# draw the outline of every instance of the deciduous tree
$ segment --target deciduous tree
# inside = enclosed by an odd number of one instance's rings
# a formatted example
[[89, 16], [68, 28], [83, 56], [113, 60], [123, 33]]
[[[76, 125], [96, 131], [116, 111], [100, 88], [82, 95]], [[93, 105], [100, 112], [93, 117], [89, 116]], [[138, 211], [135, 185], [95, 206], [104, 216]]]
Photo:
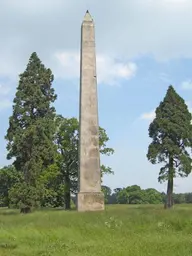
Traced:
[[9, 192], [12, 187], [16, 184], [22, 182], [22, 173], [17, 171], [14, 166], [10, 165], [11, 166], [6, 166], [0, 169], [0, 206], [10, 206]]
[[[57, 188], [62, 188], [64, 193], [65, 208], [70, 210], [71, 193], [76, 194], [78, 187], [78, 154], [79, 132], [79, 121], [75, 118], [65, 118], [61, 116], [57, 116], [56, 121], [57, 130], [55, 136], [55, 143], [57, 146], [58, 155], [57, 158], [57, 162], [59, 167], [60, 173], [57, 178], [58, 182]], [[99, 133], [100, 153], [104, 155], [109, 155], [113, 154], [114, 150], [112, 148], [108, 148], [106, 145], [109, 140], [105, 130], [100, 127], [99, 129]], [[113, 173], [110, 167], [101, 164], [101, 171], [102, 175], [107, 174]]]

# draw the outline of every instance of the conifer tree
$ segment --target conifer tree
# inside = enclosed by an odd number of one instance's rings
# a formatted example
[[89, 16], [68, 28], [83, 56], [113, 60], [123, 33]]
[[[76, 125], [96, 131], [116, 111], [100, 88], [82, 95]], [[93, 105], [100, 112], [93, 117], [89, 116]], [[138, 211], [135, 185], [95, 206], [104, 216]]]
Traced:
[[12, 190], [11, 193], [13, 197], [23, 210], [21, 211], [30, 211], [31, 207], [35, 206], [39, 200], [38, 187], [38, 178], [43, 170], [54, 161], [55, 148], [53, 142], [53, 137], [55, 130], [55, 124], [54, 120], [55, 116], [55, 110], [52, 104], [56, 99], [56, 95], [52, 87], [52, 83], [54, 78], [51, 70], [46, 68], [42, 63], [34, 51], [30, 57], [26, 70], [21, 74], [15, 97], [13, 103], [13, 112], [9, 120], [9, 127], [5, 137], [8, 141], [7, 148], [8, 152], [7, 159], [14, 159], [13, 164], [17, 170], [22, 172], [24, 177], [24, 182]]
[[192, 148], [192, 116], [187, 107], [184, 100], [177, 94], [173, 86], [169, 86], [166, 95], [164, 99], [156, 110], [156, 117], [152, 122], [149, 127], [149, 137], [153, 139], [150, 145], [149, 145], [147, 157], [149, 161], [153, 164], [160, 163], [165, 163], [165, 165], [160, 169], [158, 181], [160, 182], [167, 181], [167, 199], [165, 204], [165, 208], [170, 208], [173, 204], [173, 181], [176, 176], [187, 177], [190, 173], [192, 169], [191, 165], [192, 161], [191, 157], [190, 152]]

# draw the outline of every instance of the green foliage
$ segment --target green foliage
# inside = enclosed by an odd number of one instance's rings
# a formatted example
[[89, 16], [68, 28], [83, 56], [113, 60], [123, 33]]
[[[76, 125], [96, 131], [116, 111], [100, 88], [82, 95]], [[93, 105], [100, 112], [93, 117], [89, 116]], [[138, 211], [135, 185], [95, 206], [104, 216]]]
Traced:
[[112, 195], [114, 199], [116, 197], [117, 203], [122, 204], [158, 204], [162, 203], [162, 198], [163, 200], [161, 193], [154, 189], [150, 188], [145, 190], [140, 188], [141, 187], [137, 185], [133, 185], [122, 189], [116, 189], [115, 197], [114, 198], [114, 194]]
[[60, 170], [59, 181], [67, 186], [69, 185], [72, 193], [76, 193], [77, 191], [78, 168], [78, 146], [79, 136], [78, 132], [79, 124], [77, 119], [75, 118], [64, 118], [61, 116], [57, 116], [56, 120], [56, 124], [57, 128], [55, 136], [55, 140], [54, 140], [57, 147], [58, 154], [57, 157], [57, 164]]
[[186, 193], [185, 196], [185, 202], [188, 203], [192, 203], [192, 193]]
[[16, 184], [22, 181], [22, 173], [17, 171], [14, 166], [13, 166], [9, 165], [11, 166], [6, 166], [0, 169], [0, 206], [9, 206], [10, 201], [9, 198], [9, 190]]
[[[57, 185], [55, 188], [62, 192], [57, 198], [57, 204], [58, 206], [58, 201], [63, 202], [63, 194], [64, 196], [65, 206], [68, 210], [70, 207], [71, 197], [71, 193], [76, 194], [78, 190], [78, 154], [79, 132], [79, 121], [75, 118], [65, 118], [60, 115], [55, 119], [57, 129], [55, 135], [54, 141], [57, 147], [57, 151], [58, 153], [56, 158], [56, 162], [58, 166], [60, 172], [55, 181]], [[109, 140], [105, 130], [103, 128], [99, 128], [99, 133], [100, 153], [107, 156], [111, 155], [115, 151], [111, 148], [108, 148], [106, 145]], [[101, 164], [101, 171], [102, 175], [105, 174], [109, 174], [113, 173], [110, 167], [105, 166]]]
[[189, 193], [184, 194], [183, 192], [183, 194], [181, 193], [179, 194], [173, 194], [173, 199], [175, 204], [183, 204], [187, 202], [187, 199], [186, 201], [188, 194]]
[[102, 186], [102, 192], [104, 193], [104, 197], [106, 205], [108, 202], [109, 204], [109, 199], [111, 195], [111, 191], [112, 192], [110, 188], [111, 187], [106, 186]]
[[[43, 170], [53, 163], [56, 150], [53, 143], [53, 137], [55, 130], [55, 125], [54, 121], [55, 113], [55, 109], [50, 105], [55, 101], [56, 97], [54, 90], [51, 86], [53, 81], [53, 76], [51, 70], [46, 68], [41, 62], [36, 53], [32, 53], [25, 71], [20, 76], [19, 84], [17, 90], [13, 103], [13, 113], [9, 120], [9, 129], [8, 127], [6, 138], [8, 142], [7, 147], [8, 153], [7, 158], [10, 159], [14, 158], [13, 164], [17, 171], [21, 171], [24, 176], [24, 183], [21, 187], [28, 192], [25, 197], [29, 196], [32, 200], [34, 206], [34, 202], [37, 198], [37, 195], [33, 196], [35, 190], [37, 190], [37, 181]], [[16, 195], [18, 191], [18, 196], [22, 202], [21, 190], [17, 185], [12, 193]], [[28, 198], [23, 200], [27, 202], [27, 205], [33, 205], [28, 202]]]
[[[54, 121], [56, 129], [52, 140], [54, 144], [52, 150], [55, 146], [56, 151], [52, 158], [51, 157], [49, 162], [45, 166], [45, 160], [39, 151], [40, 149], [38, 143], [30, 144], [29, 150], [34, 151], [39, 154], [37, 156], [31, 155], [31, 158], [25, 158], [25, 162], [20, 162], [20, 165], [16, 165], [17, 157], [14, 163], [17, 168], [20, 167], [21, 171], [14, 170], [22, 175], [23, 179], [11, 185], [6, 184], [7, 188], [7, 200], [11, 199], [11, 204], [13, 207], [28, 208], [32, 208], [40, 206], [43, 207], [64, 207], [68, 210], [71, 206], [71, 194], [76, 194], [78, 189], [78, 154], [79, 132], [78, 134], [79, 124], [77, 118], [64, 118], [61, 116], [56, 116]], [[114, 152], [112, 148], [107, 148], [106, 144], [109, 139], [104, 129], [100, 128], [100, 153], [108, 156]], [[102, 174], [109, 174], [113, 173], [110, 167], [101, 165], [101, 170]], [[36, 129], [35, 125], [29, 125], [23, 132], [31, 131], [31, 127]], [[20, 145], [24, 145], [24, 150], [27, 137], [23, 141], [21, 136]], [[34, 132], [34, 136], [38, 137], [39, 134]], [[28, 168], [22, 168], [22, 163]], [[42, 150], [46, 158], [46, 151]], [[26, 153], [21, 151], [21, 156]], [[46, 136], [42, 138], [46, 140]], [[6, 197], [3, 195], [4, 201]], [[43, 143], [45, 148], [45, 141]], [[38, 139], [41, 142], [41, 138]]]
[[61, 205], [57, 205], [57, 198], [59, 194], [62, 197], [65, 191], [61, 190], [61, 186], [58, 186], [57, 180], [59, 176], [60, 172], [58, 165], [55, 163], [50, 165], [45, 169], [43, 170], [39, 178], [39, 185], [44, 188], [44, 192], [41, 199], [41, 206], [44, 207], [50, 207], [54, 206], [54, 207], [59, 206]]
[[167, 190], [168, 199], [167, 203], [170, 208], [172, 204], [173, 183], [173, 179], [177, 176], [184, 177], [188, 176], [191, 171], [191, 166], [192, 160], [189, 151], [192, 147], [192, 123], [191, 125], [192, 116], [188, 109], [188, 108], [184, 101], [176, 92], [172, 86], [170, 86], [167, 91], [166, 95], [164, 99], [156, 110], [156, 116], [152, 123], [150, 124], [149, 129], [149, 135], [152, 140], [151, 144], [149, 145], [147, 157], [149, 161], [153, 164], [160, 163], [165, 163], [163, 167], [160, 170], [158, 178], [159, 182], [168, 181], [168, 188]]
[[143, 190], [141, 190], [140, 186], [136, 185], [132, 185], [134, 186], [130, 186], [126, 188], [127, 192], [129, 196], [129, 203], [132, 204], [141, 204], [143, 200], [144, 194], [143, 195]]
[[42, 197], [43, 191], [40, 190], [40, 187], [31, 186], [24, 182], [20, 183], [15, 184], [11, 189], [10, 188], [9, 195], [10, 203], [14, 209], [14, 207], [21, 209], [21, 212], [26, 213], [30, 212], [32, 208], [35, 208], [40, 207], [40, 198]]
[[120, 204], [128, 204], [129, 202], [129, 195], [126, 189], [127, 188], [123, 188], [122, 190], [118, 192], [116, 196], [117, 198], [117, 202]]
[[161, 204], [163, 201], [163, 197], [161, 193], [155, 189], [153, 188], [149, 188], [145, 190], [144, 189], [145, 201], [146, 203], [151, 204]]

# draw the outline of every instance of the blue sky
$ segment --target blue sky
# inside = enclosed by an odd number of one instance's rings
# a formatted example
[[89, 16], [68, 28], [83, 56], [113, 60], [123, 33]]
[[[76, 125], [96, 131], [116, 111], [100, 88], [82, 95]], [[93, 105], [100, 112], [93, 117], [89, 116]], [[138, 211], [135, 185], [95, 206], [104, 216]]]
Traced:
[[[165, 192], [166, 184], [161, 185], [157, 181], [159, 166], [154, 166], [148, 162], [146, 158], [147, 148], [150, 141], [148, 137], [148, 127], [154, 116], [154, 110], [163, 98], [169, 85], [172, 84], [180, 95], [185, 99], [189, 107], [192, 108], [192, 38], [190, 29], [192, 24], [192, 4], [190, 0], [131, 0], [127, 1], [121, 0], [117, 4], [107, 0], [102, 4], [98, 1], [52, 0], [45, 0], [29, 2], [22, 0], [9, 1], [2, 0], [0, 12], [0, 29], [1, 33], [0, 50], [0, 117], [1, 121], [0, 130], [0, 166], [7, 164], [6, 155], [6, 144], [4, 137], [8, 124], [8, 119], [12, 111], [11, 107], [18, 80], [18, 74], [24, 71], [29, 56], [35, 50], [46, 66], [51, 68], [55, 76], [54, 87], [58, 96], [57, 102], [55, 104], [57, 112], [67, 117], [78, 116], [79, 88], [79, 62], [80, 28], [83, 17], [88, 8], [94, 19], [96, 28], [97, 62], [98, 83], [99, 115], [100, 126], [105, 128], [110, 139], [109, 145], [115, 149], [115, 153], [112, 157], [102, 158], [102, 162], [111, 166], [115, 174], [104, 178], [104, 184], [108, 185], [113, 188], [137, 184], [144, 188], [153, 187]], [[192, 191], [192, 174], [188, 178], [175, 180], [175, 192]]]

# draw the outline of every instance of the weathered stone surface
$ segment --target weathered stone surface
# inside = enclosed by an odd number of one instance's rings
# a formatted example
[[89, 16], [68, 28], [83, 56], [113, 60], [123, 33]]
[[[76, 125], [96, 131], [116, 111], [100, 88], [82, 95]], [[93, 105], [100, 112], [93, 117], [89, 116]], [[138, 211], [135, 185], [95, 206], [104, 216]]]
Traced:
[[80, 84], [80, 111], [79, 115], [80, 129], [79, 160], [79, 191], [77, 201], [77, 207], [78, 211], [87, 211], [104, 210], [104, 197], [101, 191], [101, 180], [100, 163], [99, 140], [98, 108], [97, 89], [96, 66], [95, 39], [95, 30], [93, 20], [88, 11], [84, 18], [81, 28], [81, 49]]
[[82, 212], [89, 211], [99, 211], [104, 210], [104, 196], [102, 192], [91, 192], [93, 193], [87, 192], [82, 192], [78, 193], [77, 201], [78, 205], [78, 211]]

